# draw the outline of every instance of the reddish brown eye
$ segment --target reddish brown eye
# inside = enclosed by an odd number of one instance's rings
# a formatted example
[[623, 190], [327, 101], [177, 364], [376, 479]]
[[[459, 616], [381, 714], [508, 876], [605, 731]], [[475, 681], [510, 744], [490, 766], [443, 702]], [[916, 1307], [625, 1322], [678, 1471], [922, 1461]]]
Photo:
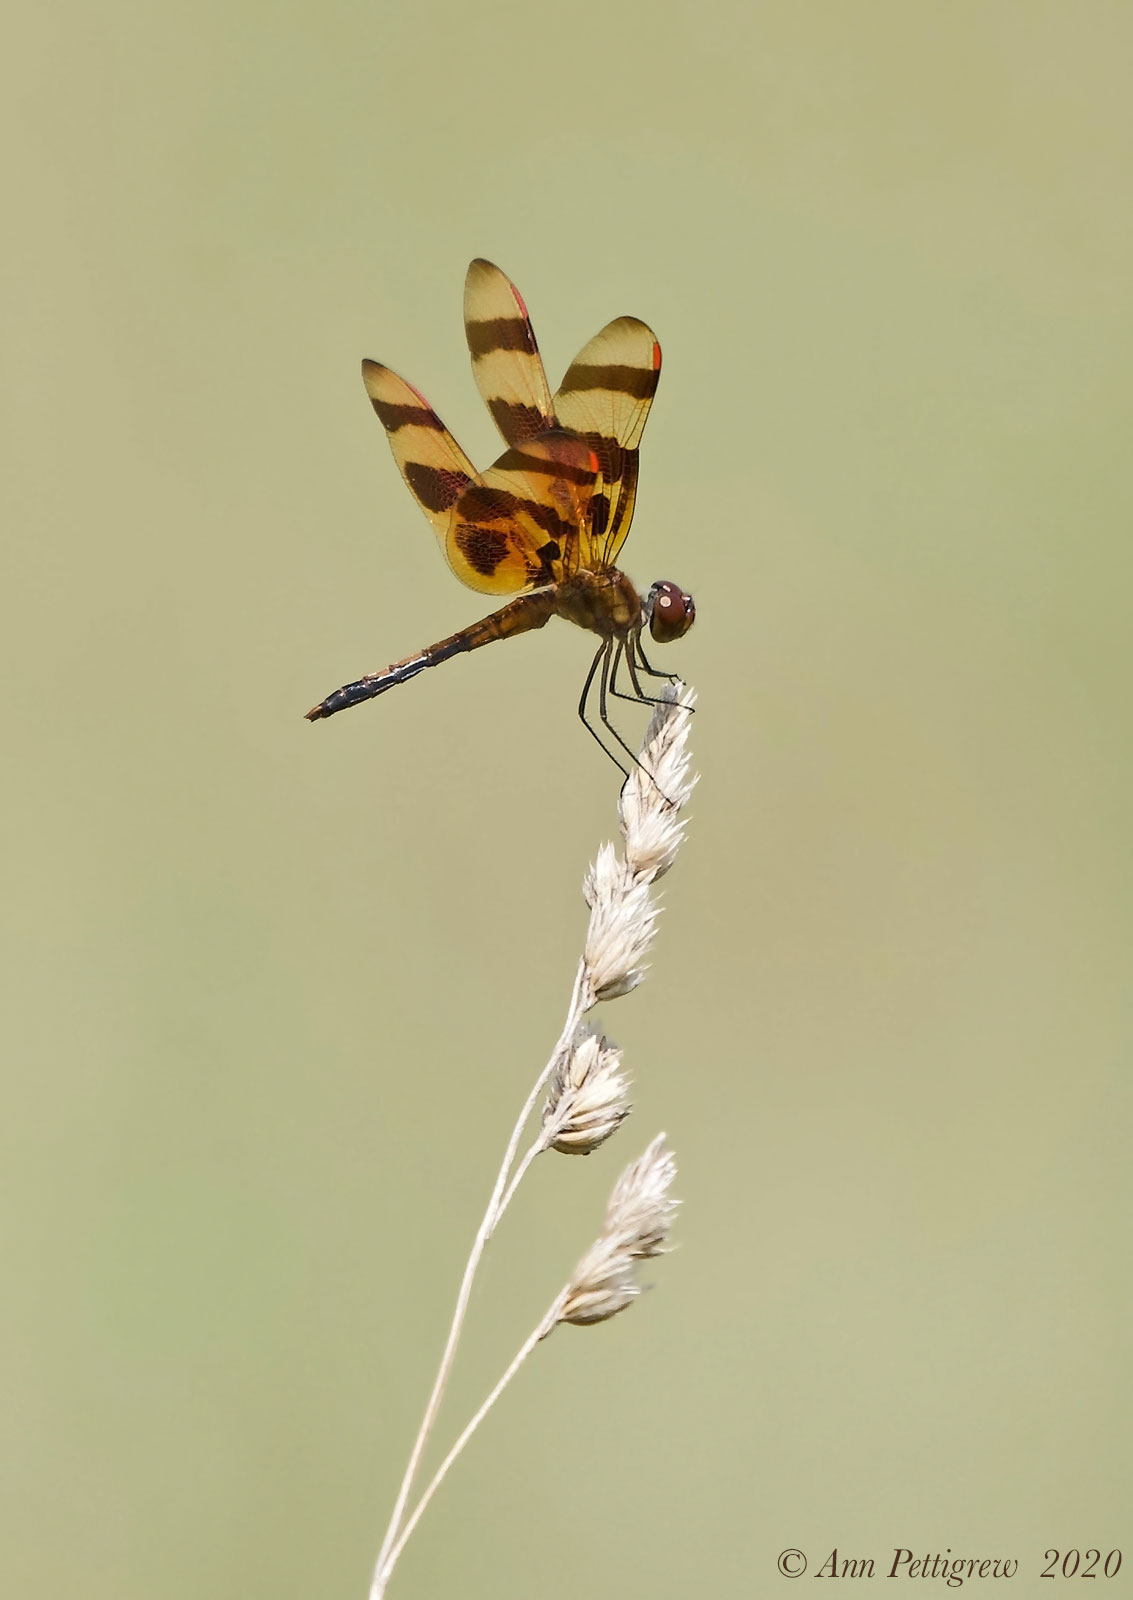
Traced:
[[680, 589], [678, 585], [668, 581], [658, 581], [653, 584], [647, 597], [645, 608], [652, 638], [660, 643], [671, 642], [686, 633], [695, 619], [695, 606], [692, 596]]

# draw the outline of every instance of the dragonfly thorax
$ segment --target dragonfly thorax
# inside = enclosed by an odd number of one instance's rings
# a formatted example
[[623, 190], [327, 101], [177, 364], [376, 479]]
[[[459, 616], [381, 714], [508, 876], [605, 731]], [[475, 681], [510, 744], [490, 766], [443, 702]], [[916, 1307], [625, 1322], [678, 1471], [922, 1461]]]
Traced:
[[630, 579], [616, 568], [592, 569], [582, 568], [559, 584], [555, 591], [555, 612], [566, 619], [605, 638], [625, 638], [639, 627], [642, 615], [642, 601]]

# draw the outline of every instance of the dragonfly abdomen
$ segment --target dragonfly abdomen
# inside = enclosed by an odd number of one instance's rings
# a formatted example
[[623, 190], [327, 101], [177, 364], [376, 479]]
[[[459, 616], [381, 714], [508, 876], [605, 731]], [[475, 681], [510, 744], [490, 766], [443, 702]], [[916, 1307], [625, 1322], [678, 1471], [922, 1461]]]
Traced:
[[307, 720], [319, 720], [375, 697], [400, 684], [409, 681], [419, 673], [440, 660], [447, 659], [447, 655], [438, 655], [435, 647], [389, 667], [380, 673], [368, 675], [354, 682], [344, 685], [306, 713]]
[[553, 591], [546, 590], [520, 596], [494, 613], [465, 629], [391, 666], [341, 687], [305, 714], [308, 721], [320, 720], [377, 696], [398, 685], [409, 681], [428, 668], [494, 641], [543, 626], [556, 609]]

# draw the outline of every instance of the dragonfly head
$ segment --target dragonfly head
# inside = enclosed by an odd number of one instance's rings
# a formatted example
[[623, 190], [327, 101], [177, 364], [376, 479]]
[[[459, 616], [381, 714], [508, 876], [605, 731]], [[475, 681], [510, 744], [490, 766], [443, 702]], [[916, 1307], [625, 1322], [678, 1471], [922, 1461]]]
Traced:
[[648, 623], [652, 637], [658, 643], [670, 642], [684, 635], [691, 626], [695, 618], [695, 606], [692, 596], [680, 589], [678, 585], [668, 581], [658, 581], [653, 583], [644, 602], [643, 608], [644, 618]]

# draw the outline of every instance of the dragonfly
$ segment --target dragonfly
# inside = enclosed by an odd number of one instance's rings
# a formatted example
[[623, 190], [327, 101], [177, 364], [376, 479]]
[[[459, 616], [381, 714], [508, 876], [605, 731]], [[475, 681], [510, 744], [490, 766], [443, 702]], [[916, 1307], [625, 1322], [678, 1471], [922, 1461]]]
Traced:
[[[432, 527], [450, 569], [465, 586], [485, 594], [516, 596], [492, 614], [396, 663], [340, 687], [305, 713], [310, 721], [322, 720], [385, 692], [458, 655], [541, 627], [557, 615], [597, 635], [600, 641], [578, 701], [578, 717], [618, 767], [628, 770], [596, 731], [590, 706], [596, 681], [600, 724], [636, 765], [637, 758], [609, 720], [609, 697], [655, 705], [640, 678], [671, 678], [653, 668], [640, 643], [646, 627], [655, 643], [668, 643], [686, 634], [696, 617], [693, 597], [672, 581], [655, 581], [643, 596], [616, 564], [632, 520], [638, 480], [639, 445], [661, 372], [661, 347], [646, 323], [627, 315], [611, 321], [582, 348], [552, 396], [525, 301], [512, 281], [493, 263], [476, 258], [467, 271], [463, 317], [475, 382], [508, 449], [480, 474], [420, 392], [386, 366], [366, 359], [362, 366], [364, 384], [406, 485]], [[624, 662], [632, 693], [616, 686]]]

